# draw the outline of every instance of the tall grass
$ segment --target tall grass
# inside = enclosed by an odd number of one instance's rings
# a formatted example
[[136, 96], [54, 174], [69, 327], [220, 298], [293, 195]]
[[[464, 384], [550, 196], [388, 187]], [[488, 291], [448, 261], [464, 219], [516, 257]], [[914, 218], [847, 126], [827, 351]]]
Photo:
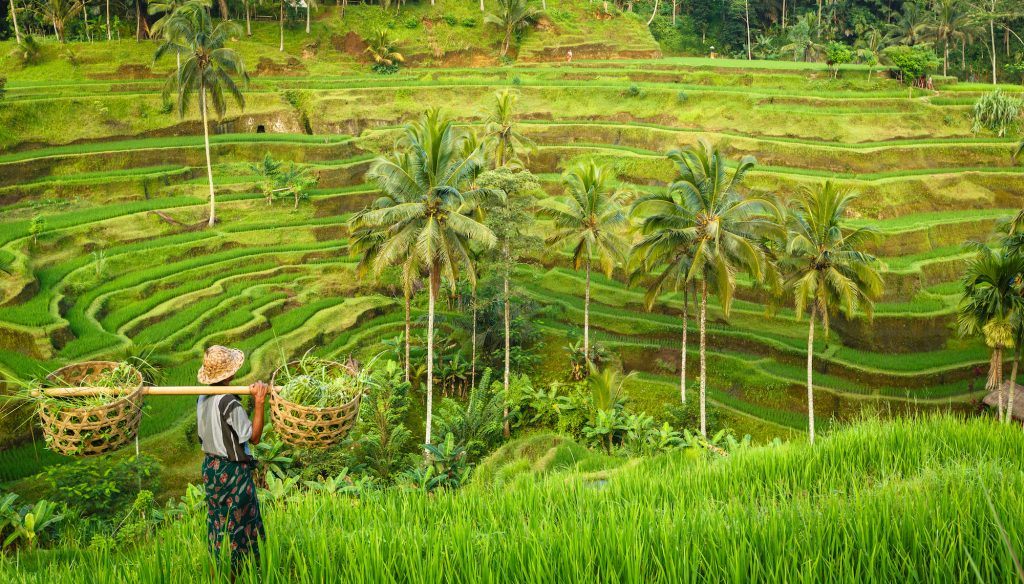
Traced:
[[[1015, 582], [1014, 564], [986, 498], [988, 494], [1010, 545], [1019, 551], [1024, 543], [1024, 484], [1019, 431], [983, 421], [963, 422], [943, 417], [882, 423], [870, 420], [828, 437], [813, 448], [801, 443], [744, 450], [726, 459], [707, 461], [680, 451], [591, 477], [577, 473], [556, 473], [539, 480], [529, 474], [493, 489], [485, 485], [430, 496], [414, 491], [367, 492], [360, 499], [314, 495], [264, 505], [269, 538], [263, 549], [261, 582], [408, 582], [412, 583], [515, 582], [857, 582]], [[205, 516], [198, 512], [170, 526], [140, 547], [108, 551], [71, 548], [0, 558], [0, 577], [13, 582], [209, 582], [210, 562], [205, 551]], [[251, 569], [239, 581], [257, 581]]]

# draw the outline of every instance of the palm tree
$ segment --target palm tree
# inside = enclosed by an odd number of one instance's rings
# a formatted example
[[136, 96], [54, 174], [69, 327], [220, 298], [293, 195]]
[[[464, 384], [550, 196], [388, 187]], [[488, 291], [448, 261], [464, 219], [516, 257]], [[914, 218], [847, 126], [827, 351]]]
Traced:
[[673, 193], [647, 195], [636, 201], [631, 210], [631, 216], [641, 218], [638, 230], [643, 237], [633, 245], [630, 255], [631, 273], [631, 285], [646, 276], [654, 276], [647, 283], [647, 292], [645, 296], [645, 304], [648, 311], [668, 284], [683, 291], [681, 354], [680, 363], [680, 382], [681, 402], [686, 403], [686, 378], [688, 311], [689, 303], [688, 288], [694, 250], [692, 236], [689, 229], [691, 222], [683, 215], [674, 212], [680, 207], [680, 201], [676, 200]]
[[737, 271], [744, 270], [750, 273], [756, 281], [765, 281], [771, 274], [771, 266], [758, 239], [779, 231], [771, 215], [778, 214], [775, 206], [766, 199], [741, 196], [739, 189], [747, 173], [757, 163], [752, 156], [744, 157], [729, 176], [723, 155], [703, 138], [698, 145], [670, 151], [667, 156], [676, 166], [678, 177], [669, 187], [670, 196], [660, 203], [647, 205], [646, 211], [667, 216], [678, 231], [677, 239], [692, 241], [693, 251], [687, 280], [700, 280], [699, 340], [700, 345], [700, 429], [703, 436], [707, 435], [706, 414], [706, 319], [709, 285], [717, 293], [724, 315], [728, 317], [736, 284], [735, 277]]
[[807, 387], [810, 443], [814, 443], [815, 429], [813, 383], [813, 344], [816, 319], [820, 315], [826, 338], [829, 332], [830, 314], [840, 310], [850, 319], [860, 307], [871, 313], [872, 303], [882, 292], [882, 280], [874, 265], [876, 259], [860, 249], [863, 243], [875, 234], [868, 228], [849, 229], [844, 224], [844, 216], [849, 206], [856, 198], [856, 194], [827, 181], [817, 188], [806, 188], [800, 197], [792, 202], [792, 211], [789, 215], [787, 253], [780, 263], [787, 276], [787, 288], [793, 291], [797, 319], [809, 310], [809, 327], [807, 349]]
[[485, 128], [486, 138], [494, 143], [494, 162], [496, 167], [504, 166], [508, 162], [517, 160], [519, 151], [536, 149], [534, 142], [516, 130], [515, 125], [518, 120], [514, 112], [515, 103], [518, 97], [516, 93], [508, 90], [501, 90], [495, 93], [495, 100], [492, 108], [488, 113], [485, 120], [486, 124]]
[[572, 244], [574, 269], [579, 270], [582, 266], [585, 272], [584, 329], [583, 347], [585, 358], [590, 363], [589, 322], [589, 312], [592, 262], [597, 260], [606, 276], [610, 276], [616, 264], [624, 255], [625, 242], [618, 231], [625, 226], [626, 218], [621, 208], [620, 201], [624, 193], [614, 186], [614, 180], [609, 169], [592, 161], [586, 161], [577, 164], [563, 176], [563, 183], [566, 189], [566, 196], [541, 200], [541, 211], [555, 221], [555, 231], [547, 239], [548, 245], [560, 247], [568, 242]]
[[964, 37], [964, 30], [968, 25], [969, 14], [964, 10], [960, 0], [938, 0], [934, 6], [935, 12], [931, 21], [926, 24], [926, 29], [935, 42], [943, 47], [943, 76], [948, 74], [949, 51], [951, 41]]
[[962, 277], [963, 293], [958, 309], [958, 329], [962, 336], [982, 334], [987, 345], [991, 350], [990, 368], [986, 387], [987, 391], [997, 390], [998, 418], [1003, 419], [1003, 351], [1015, 345], [1015, 321], [1019, 321], [1024, 302], [1022, 291], [1024, 275], [1024, 256], [991, 249], [981, 244], [973, 244], [978, 254], [968, 265]]
[[367, 41], [367, 47], [366, 51], [374, 61], [376, 65], [391, 67], [397, 64], [404, 62], [404, 56], [397, 51], [397, 43], [392, 39], [389, 31], [385, 28], [379, 28], [374, 33]]
[[65, 42], [65, 29], [68, 21], [75, 17], [77, 14], [83, 10], [83, 3], [79, 0], [45, 0], [39, 4], [38, 11], [40, 16], [50, 22], [53, 28], [58, 41], [62, 43]]
[[[150, 31], [152, 37], [163, 36], [166, 34], [165, 28], [176, 10], [191, 1], [205, 6], [210, 7], [210, 0], [159, 0], [148, 3], [148, 14], [152, 16], [158, 15], [162, 15], [151, 27]], [[176, 67], [180, 72], [181, 62], [181, 53], [176, 51]]]
[[531, 25], [540, 15], [540, 11], [528, 5], [528, 0], [498, 0], [498, 13], [489, 13], [485, 16], [484, 21], [497, 27], [504, 32], [504, 37], [500, 56], [506, 56], [513, 36]]
[[816, 25], [812, 13], [806, 13], [792, 26], [788, 30], [787, 37], [790, 42], [780, 48], [780, 51], [793, 53], [795, 59], [810, 62], [816, 60], [824, 53], [825, 47], [821, 40], [821, 31], [820, 26]]
[[191, 2], [176, 10], [165, 26], [165, 40], [156, 51], [156, 60], [168, 52], [182, 53], [188, 55], [178, 72], [170, 74], [164, 89], [164, 98], [168, 97], [171, 91], [175, 91], [177, 110], [183, 118], [193, 98], [197, 94], [204, 133], [205, 154], [208, 174], [210, 214], [208, 224], [211, 228], [215, 223], [215, 198], [209, 136], [209, 109], [211, 105], [219, 118], [223, 116], [227, 108], [226, 96], [230, 95], [240, 107], [244, 109], [245, 99], [233, 76], [238, 75], [245, 84], [249, 81], [240, 57], [234, 50], [224, 47], [228, 40], [238, 33], [238, 27], [230, 22], [219, 22], [214, 26], [208, 7], [200, 2]]
[[463, 269], [471, 283], [476, 281], [470, 257], [471, 243], [490, 248], [495, 242], [495, 234], [471, 216], [477, 199], [483, 194], [483, 189], [465, 189], [465, 184], [479, 162], [473, 157], [462, 157], [460, 145], [462, 136], [438, 110], [432, 108], [420, 121], [406, 126], [403, 144], [406, 150], [400, 157], [376, 159], [366, 177], [376, 182], [392, 203], [362, 212], [353, 221], [355, 230], [379, 231], [381, 240], [373, 258], [374, 267], [379, 271], [385, 266], [403, 264], [412, 255], [418, 264], [426, 267], [428, 275], [427, 372], [427, 404], [425, 444], [431, 444], [435, 305], [442, 277], [447, 277], [453, 287]]

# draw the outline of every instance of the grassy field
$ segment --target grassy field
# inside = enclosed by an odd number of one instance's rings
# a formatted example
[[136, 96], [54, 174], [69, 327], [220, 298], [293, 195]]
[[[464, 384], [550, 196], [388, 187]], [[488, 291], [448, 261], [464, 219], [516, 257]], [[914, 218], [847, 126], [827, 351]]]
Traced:
[[[741, 450], [724, 459], [709, 460], [700, 450], [683, 449], [650, 459], [618, 459], [594, 453], [558, 436], [537, 435], [509, 443], [481, 465], [472, 484], [462, 490], [427, 495], [415, 490], [365, 490], [355, 495], [292, 494], [263, 502], [269, 537], [263, 548], [258, 581], [251, 566], [238, 581], [311, 582], [340, 579], [350, 582], [594, 582], [734, 582], [738, 580], [861, 582], [1014, 582], [1018, 577], [1013, 558], [1024, 546], [1024, 468], [1020, 463], [1019, 430], [985, 421], [935, 417], [889, 422], [863, 421], [834, 433], [812, 448], [801, 442]], [[80, 542], [58, 549], [0, 557], [0, 575], [9, 582], [209, 582], [210, 560], [201, 537], [206, 514], [194, 510], [147, 538], [105, 551]]]
[[[549, 193], [560, 193], [560, 173], [575, 160], [609, 161], [630, 196], [662, 188], [674, 173], [663, 153], [706, 137], [735, 160], [750, 153], [760, 162], [748, 178], [751, 190], [784, 200], [829, 178], [862, 194], [851, 210], [851, 222], [878, 229], [871, 249], [881, 260], [887, 288], [872, 321], [835, 322], [831, 337], [815, 339], [821, 425], [845, 422], [868, 410], [883, 415], [929, 410], [976, 411], [981, 383], [974, 370], [988, 361], [985, 346], [953, 332], [958, 286], [967, 240], [984, 240], [1021, 204], [1021, 170], [1009, 156], [1018, 138], [971, 132], [969, 101], [982, 87], [943, 84], [934, 92], [914, 91], [853, 65], [831, 80], [823, 64], [660, 57], [656, 44], [635, 14], [599, 20], [586, 3], [551, 0], [546, 25], [526, 34], [510, 62], [497, 60], [497, 36], [473, 4], [412, 5], [397, 19], [374, 6], [353, 5], [343, 20], [332, 5], [316, 12], [311, 36], [289, 24], [284, 53], [277, 51], [276, 24], [258, 20], [252, 36], [233, 41], [252, 73], [244, 111], [232, 107], [211, 138], [220, 223], [212, 229], [188, 231], [161, 220], [156, 211], [189, 225], [205, 217], [205, 163], [196, 112], [182, 120], [164, 106], [160, 88], [173, 63], [152, 63], [153, 42], [74, 43], [75, 65], [59, 47], [46, 43], [41, 64], [22, 68], [9, 59], [10, 43], [0, 43], [0, 67], [10, 79], [0, 108], [0, 257], [13, 273], [0, 279], [0, 369], [18, 377], [37, 375], [61, 364], [150, 346], [166, 356], [182, 379], [207, 343], [239, 345], [250, 354], [244, 381], [267, 377], [280, 361], [316, 346], [323, 356], [371, 358], [402, 329], [402, 311], [392, 283], [358, 279], [345, 221], [377, 196], [364, 177], [372, 157], [391, 149], [402, 124], [432, 105], [442, 107], [468, 130], [480, 132], [495, 91], [509, 88], [518, 93], [519, 129], [539, 145], [526, 162]], [[710, 398], [729, 413], [728, 426], [761, 440], [798, 436], [806, 424], [802, 371], [807, 326], [786, 305], [768, 314], [756, 290], [741, 276], [737, 301], [728, 319], [713, 301], [709, 314]], [[681, 293], [666, 292], [651, 313], [619, 269], [611, 278], [595, 276], [591, 311], [593, 336], [643, 379], [632, 391], [635, 404], [660, 419], [677, 396]], [[545, 365], [531, 372], [540, 378], [563, 375], [564, 348], [582, 324], [583, 278], [561, 253], [538, 250], [515, 277], [523, 295], [542, 307], [537, 325], [547, 337]], [[249, 166], [267, 153], [320, 174], [318, 189], [295, 211], [284, 201], [266, 207]], [[392, 31], [410, 62], [395, 75], [375, 75], [354, 40], [379, 25]], [[0, 461], [22, 461], [0, 472], [0, 483], [20, 479], [55, 461], [24, 434], [0, 453]], [[147, 438], [175, 426], [188, 408], [171, 407], [143, 423]], [[690, 344], [690, 381], [696, 379], [696, 348]], [[426, 307], [421, 293], [412, 306], [417, 315]], [[34, 237], [30, 229], [35, 216], [45, 221]], [[415, 320], [414, 336], [423, 338], [423, 322]], [[459, 317], [445, 305], [443, 318]]]

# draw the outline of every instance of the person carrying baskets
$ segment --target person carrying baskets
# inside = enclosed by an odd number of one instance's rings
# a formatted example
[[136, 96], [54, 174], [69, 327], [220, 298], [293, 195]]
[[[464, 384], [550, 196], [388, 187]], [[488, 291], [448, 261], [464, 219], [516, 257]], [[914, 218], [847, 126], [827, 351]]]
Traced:
[[[238, 397], [232, 394], [199, 396], [197, 404], [197, 429], [205, 456], [202, 469], [207, 505], [207, 533], [209, 550], [216, 556], [221, 550], [222, 542], [226, 539], [230, 542], [232, 579], [241, 561], [250, 556], [258, 563], [260, 542], [266, 537], [253, 476], [255, 463], [249, 446], [260, 444], [264, 425], [264, 404], [270, 386], [260, 381], [248, 387], [254, 400], [254, 411], [251, 421]], [[244, 362], [244, 352], [236, 349], [215, 345], [206, 349], [197, 377], [200, 384], [214, 386], [229, 384]]]

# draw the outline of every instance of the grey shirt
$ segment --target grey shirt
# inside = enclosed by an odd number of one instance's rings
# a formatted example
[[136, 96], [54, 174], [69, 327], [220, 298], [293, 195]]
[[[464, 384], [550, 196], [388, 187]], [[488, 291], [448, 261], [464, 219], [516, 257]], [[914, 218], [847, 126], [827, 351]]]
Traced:
[[199, 396], [197, 404], [197, 428], [202, 447], [205, 453], [235, 461], [247, 461], [252, 460], [248, 442], [252, 434], [252, 425], [238, 397], [234, 395]]

